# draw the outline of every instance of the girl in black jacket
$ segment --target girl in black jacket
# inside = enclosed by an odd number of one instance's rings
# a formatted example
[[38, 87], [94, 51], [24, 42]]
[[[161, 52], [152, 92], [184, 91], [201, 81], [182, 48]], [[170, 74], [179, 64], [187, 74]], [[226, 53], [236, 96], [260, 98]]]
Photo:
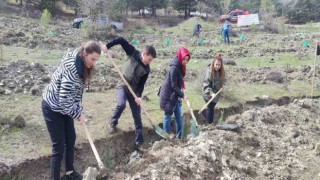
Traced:
[[187, 98], [182, 90], [185, 88], [184, 82], [184, 78], [186, 70], [186, 65], [190, 59], [190, 55], [189, 51], [185, 48], [180, 48], [177, 53], [177, 55], [172, 61], [170, 65], [170, 69], [165, 79], [162, 84], [160, 91], [160, 108], [165, 112], [165, 116], [163, 122], [163, 128], [168, 134], [171, 129], [171, 117], [173, 113], [175, 114], [176, 130], [176, 137], [181, 138], [182, 121], [181, 106], [181, 99], [182, 97], [185, 101]]

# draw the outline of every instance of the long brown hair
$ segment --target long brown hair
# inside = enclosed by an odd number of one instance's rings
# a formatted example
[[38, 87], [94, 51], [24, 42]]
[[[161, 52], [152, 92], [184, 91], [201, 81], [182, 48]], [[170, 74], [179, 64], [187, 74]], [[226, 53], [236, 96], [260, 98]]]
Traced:
[[[218, 72], [219, 74], [219, 79], [222, 80], [225, 78], [225, 71], [224, 69], [222, 56], [219, 52], [219, 54], [217, 54], [215, 58], [212, 62], [212, 72], [213, 80]], [[220, 69], [217, 71], [215, 71], [214, 66], [215, 61], [220, 61], [221, 65]]]
[[[99, 44], [97, 42], [93, 41], [88, 41], [81, 47], [80, 56], [84, 64], [85, 58], [85, 53], [90, 54], [94, 53], [95, 52], [99, 54], [101, 54], [101, 48]], [[95, 71], [95, 67], [93, 66], [90, 68], [88, 68], [84, 66], [83, 77], [85, 83], [88, 84], [89, 84], [92, 77]]]

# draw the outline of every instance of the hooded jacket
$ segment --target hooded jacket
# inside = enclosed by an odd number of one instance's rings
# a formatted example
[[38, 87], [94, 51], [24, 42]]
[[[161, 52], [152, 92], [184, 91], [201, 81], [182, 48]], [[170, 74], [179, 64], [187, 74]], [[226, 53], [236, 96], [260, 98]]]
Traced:
[[164, 113], [171, 114], [173, 113], [174, 108], [178, 102], [178, 99], [184, 97], [184, 94], [182, 90], [184, 86], [184, 82], [183, 80], [185, 73], [185, 67], [183, 67], [182, 62], [185, 56], [190, 56], [189, 52], [186, 48], [182, 48], [177, 52], [177, 56], [171, 61], [170, 68], [162, 84], [160, 91], [160, 108], [166, 112]]
[[[212, 70], [212, 65], [213, 65], [212, 63], [208, 65], [203, 83], [202, 88], [202, 95], [205, 101], [207, 101], [211, 99], [211, 94], [213, 93], [217, 93], [221, 87], [222, 87], [225, 82], [225, 79], [220, 79], [220, 74], [218, 73], [217, 72], [216, 77], [213, 77]], [[213, 102], [217, 103], [219, 99], [220, 96], [218, 94], [213, 100]]]

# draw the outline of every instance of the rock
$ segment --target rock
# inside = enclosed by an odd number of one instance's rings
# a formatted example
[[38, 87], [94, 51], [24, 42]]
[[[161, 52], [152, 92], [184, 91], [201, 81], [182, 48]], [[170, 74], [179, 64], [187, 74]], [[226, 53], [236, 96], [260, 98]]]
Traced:
[[320, 154], [320, 143], [317, 143], [315, 147], [315, 153], [318, 157]]
[[2, 175], [11, 173], [10, 172], [11, 168], [9, 167], [5, 164], [1, 162], [0, 163], [0, 178], [1, 176]]
[[19, 115], [15, 117], [14, 120], [14, 126], [19, 127], [17, 128], [22, 128], [26, 126], [26, 122], [24, 117], [21, 115]]
[[12, 91], [11, 91], [7, 89], [6, 89], [4, 93], [5, 95], [9, 95], [12, 94]]
[[300, 135], [299, 131], [293, 131], [291, 135], [292, 138], [296, 138], [300, 136]]
[[256, 156], [259, 157], [261, 157], [262, 153], [260, 152], [258, 152]]
[[225, 155], [224, 155], [222, 155], [221, 159], [222, 165], [227, 167], [228, 165], [229, 167], [230, 161]]
[[170, 163], [170, 157], [166, 156], [164, 159], [165, 164], [166, 163]]
[[232, 65], [235, 66], [236, 64], [237, 63], [233, 60], [226, 60], [225, 59], [224, 64], [228, 65]]
[[41, 90], [37, 87], [33, 87], [31, 90], [31, 94], [35, 96], [37, 95], [41, 95]]
[[98, 175], [98, 170], [96, 168], [92, 167], [88, 167], [84, 173], [83, 176], [83, 180], [96, 180], [96, 178]]
[[268, 75], [267, 73], [266, 79], [270, 81], [272, 81], [278, 83], [283, 83], [284, 81], [284, 76], [279, 72], [271, 71]]
[[217, 159], [216, 156], [215, 152], [213, 150], [209, 153], [211, 154], [212, 161], [215, 161]]

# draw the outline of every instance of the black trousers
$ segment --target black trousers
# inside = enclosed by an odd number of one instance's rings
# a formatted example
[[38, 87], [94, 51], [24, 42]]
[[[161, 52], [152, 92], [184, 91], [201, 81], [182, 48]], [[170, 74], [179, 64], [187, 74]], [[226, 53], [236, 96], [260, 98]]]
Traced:
[[60, 178], [61, 163], [63, 156], [65, 150], [65, 171], [73, 171], [74, 169], [73, 165], [74, 159], [74, 149], [76, 137], [74, 125], [74, 120], [70, 117], [57, 112], [52, 111], [50, 107], [44, 99], [42, 102], [42, 110], [46, 125], [49, 132], [52, 144], [52, 155], [50, 165], [50, 179], [59, 180]]
[[126, 107], [126, 101], [128, 100], [131, 110], [134, 121], [135, 127], [135, 136], [136, 134], [135, 143], [136, 145], [140, 145], [143, 144], [143, 126], [141, 118], [141, 110], [140, 106], [136, 104], [134, 97], [122, 86], [118, 87], [117, 86], [116, 92], [117, 102], [117, 106], [115, 109], [115, 110], [111, 119], [111, 123], [116, 126], [118, 124], [118, 120]]
[[208, 124], [215, 123], [215, 124], [218, 123], [213, 121], [214, 119], [214, 109], [216, 105], [216, 103], [214, 102], [210, 102], [208, 105], [206, 113], [206, 119]]

